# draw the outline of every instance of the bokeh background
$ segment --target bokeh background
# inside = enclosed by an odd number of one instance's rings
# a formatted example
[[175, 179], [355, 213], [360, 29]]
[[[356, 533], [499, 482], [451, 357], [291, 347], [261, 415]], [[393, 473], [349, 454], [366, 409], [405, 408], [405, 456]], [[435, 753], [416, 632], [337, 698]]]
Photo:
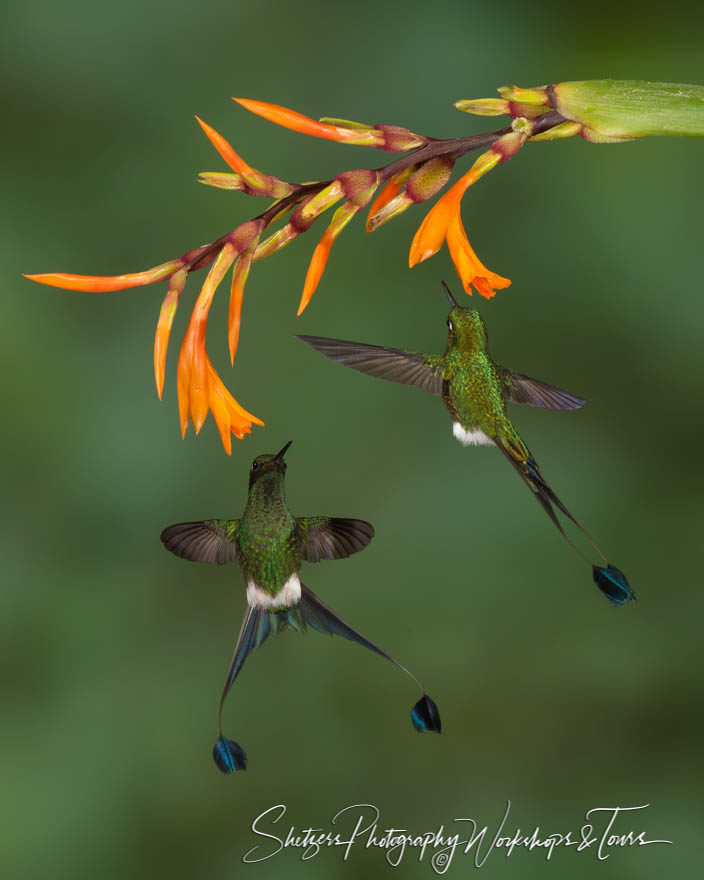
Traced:
[[[176, 356], [199, 281], [192, 277], [176, 319], [162, 404], [152, 381], [152, 339], [164, 285], [111, 294], [67, 293], [30, 284], [19, 273], [55, 270], [103, 274], [142, 270], [218, 236], [259, 210], [251, 198], [198, 186], [197, 171], [225, 168], [193, 120], [195, 112], [223, 133], [252, 164], [286, 179], [307, 180], [384, 160], [380, 153], [318, 141], [277, 128], [233, 105], [231, 94], [271, 100], [310, 114], [399, 123], [436, 137], [478, 132], [494, 124], [453, 110], [454, 99], [492, 95], [496, 86], [607, 76], [704, 83], [699, 5], [670, 3], [666, 18], [644, 4], [551, 3], [389, 3], [124, 1], [118, 4], [6, 0], [0, 32], [0, 88], [3, 94], [1, 254], [2, 578], [0, 625], [0, 873], [7, 878], [179, 878], [384, 876], [391, 870], [378, 852], [356, 849], [345, 864], [337, 850], [302, 863], [296, 850], [247, 868], [241, 857], [257, 841], [248, 826], [268, 806], [287, 804], [286, 825], [323, 827], [346, 804], [377, 804], [382, 824], [424, 831], [466, 816], [493, 828], [511, 799], [510, 828], [576, 831], [590, 807], [652, 805], [624, 826], [675, 844], [622, 851], [600, 864], [592, 853], [493, 855], [484, 876], [653, 877], [690, 874], [701, 857], [701, 708], [702, 350], [702, 142], [665, 138], [603, 148], [573, 141], [531, 146], [467, 193], [463, 218], [479, 255], [514, 284], [490, 302], [479, 301], [498, 361], [586, 396], [591, 403], [578, 414], [516, 409], [515, 420], [552, 484], [632, 581], [640, 602], [612, 609], [499, 454], [458, 446], [439, 400], [337, 368], [292, 338], [297, 331], [440, 352], [445, 344], [446, 304], [439, 279], [457, 283], [446, 251], [409, 273], [407, 247], [425, 209], [412, 210], [370, 237], [357, 220], [339, 239], [318, 292], [301, 320], [294, 315], [319, 226], [276, 257], [256, 265], [247, 287], [242, 338], [234, 371], [227, 363], [224, 292], [212, 308], [208, 350], [238, 399], [267, 422], [225, 456], [210, 417], [200, 436], [179, 437], [175, 380]], [[291, 440], [287, 493], [295, 511], [367, 517], [378, 533], [368, 550], [348, 561], [309, 567], [304, 579], [327, 603], [415, 670], [441, 706], [443, 736], [416, 737], [406, 715], [417, 693], [396, 669], [345, 641], [288, 632], [253, 655], [228, 700], [224, 726], [249, 752], [249, 771], [224, 779], [211, 763], [217, 703], [245, 603], [238, 570], [186, 564], [163, 551], [158, 534], [171, 521], [240, 513], [250, 460]], [[400, 870], [408, 877], [433, 876], [410, 852]], [[448, 874], [472, 871], [470, 859], [456, 859]]]

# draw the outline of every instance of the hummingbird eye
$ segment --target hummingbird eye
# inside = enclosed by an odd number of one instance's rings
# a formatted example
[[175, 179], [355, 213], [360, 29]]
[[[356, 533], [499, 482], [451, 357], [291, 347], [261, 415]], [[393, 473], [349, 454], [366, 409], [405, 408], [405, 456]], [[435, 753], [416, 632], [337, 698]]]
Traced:
[[255, 460], [252, 464], [252, 471], [255, 471], [259, 469], [260, 463], [260, 462]]
[[452, 331], [454, 330], [454, 326], [452, 320], [448, 318], [447, 325], [449, 330]]

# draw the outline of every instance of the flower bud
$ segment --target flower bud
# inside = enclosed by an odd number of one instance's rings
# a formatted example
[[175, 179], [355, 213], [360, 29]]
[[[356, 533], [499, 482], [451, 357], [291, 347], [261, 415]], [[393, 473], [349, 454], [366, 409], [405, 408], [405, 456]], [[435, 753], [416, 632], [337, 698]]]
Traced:
[[510, 103], [506, 100], [490, 98], [484, 99], [468, 99], [455, 102], [454, 107], [462, 111], [480, 116], [491, 116], [508, 115], [510, 111]]
[[241, 174], [220, 172], [200, 172], [198, 176], [198, 181], [202, 184], [228, 190], [242, 190], [244, 187], [244, 182]]
[[337, 202], [344, 194], [343, 186], [340, 180], [336, 180], [313, 196], [304, 200], [292, 214], [290, 221], [299, 231], [306, 231], [318, 215]]
[[416, 134], [405, 128], [397, 126], [380, 124], [375, 126], [376, 130], [383, 133], [384, 136], [383, 143], [378, 145], [380, 149], [389, 152], [405, 152], [427, 144], [427, 138]]
[[338, 175], [337, 180], [341, 184], [343, 193], [346, 199], [358, 207], [365, 207], [371, 198], [378, 185], [378, 172], [367, 169], [355, 169]]
[[406, 192], [413, 202], [418, 203], [426, 201], [442, 189], [450, 179], [455, 162], [455, 158], [447, 155], [434, 158], [424, 162], [408, 180], [405, 188]]
[[547, 88], [542, 87], [526, 89], [513, 85], [508, 85], [498, 89], [498, 91], [505, 100], [533, 106], [537, 106], [550, 107], [550, 101]]
[[[264, 221], [260, 219], [255, 219], [246, 222], [237, 227], [228, 237], [228, 241], [232, 243], [237, 254], [241, 254], [251, 246], [259, 237], [264, 227]], [[257, 247], [255, 242], [254, 247]]]

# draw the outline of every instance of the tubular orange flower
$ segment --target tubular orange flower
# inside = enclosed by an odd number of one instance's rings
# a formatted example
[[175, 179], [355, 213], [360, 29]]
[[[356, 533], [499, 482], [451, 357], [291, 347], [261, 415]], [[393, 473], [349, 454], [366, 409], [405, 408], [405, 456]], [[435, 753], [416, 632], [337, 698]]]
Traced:
[[446, 237], [448, 226], [456, 211], [466, 190], [483, 175], [501, 161], [501, 155], [491, 149], [479, 157], [467, 173], [460, 178], [438, 201], [428, 213], [415, 234], [409, 254], [409, 264], [410, 268], [432, 256], [440, 249]]
[[309, 303], [317, 287], [324, 270], [332, 245], [339, 234], [360, 208], [350, 202], [346, 202], [337, 209], [330, 224], [316, 247], [308, 268], [301, 299], [296, 316], [301, 315]]
[[244, 253], [238, 259], [234, 269], [228, 313], [228, 340], [231, 362], [233, 365], [238, 343], [241, 320], [241, 314], [244, 290], [258, 241]]
[[343, 143], [358, 145], [378, 146], [384, 142], [384, 137], [383, 133], [374, 129], [347, 128], [320, 122], [297, 112], [281, 106], [265, 102], [240, 98], [232, 99], [249, 111], [283, 127], [305, 134]]
[[182, 435], [186, 432], [189, 414], [193, 421], [195, 432], [199, 433], [207, 415], [208, 409], [212, 410], [225, 447], [229, 451], [229, 430], [240, 437], [250, 430], [253, 422], [263, 424], [255, 417], [245, 411], [224, 388], [208, 357], [205, 347], [205, 337], [208, 313], [217, 287], [237, 256], [236, 247], [228, 241], [221, 249], [206, 278], [196, 303], [182, 344], [178, 366], [178, 396]]
[[159, 398], [161, 401], [165, 372], [165, 362], [170, 334], [180, 295], [184, 289], [187, 278], [187, 272], [181, 269], [172, 276], [164, 299], [161, 308], [155, 336], [154, 353], [154, 359], [155, 379]]
[[111, 292], [134, 287], [146, 285], [166, 279], [182, 268], [184, 264], [182, 259], [165, 263], [143, 272], [114, 276], [89, 276], [61, 273], [25, 274], [24, 277], [39, 283], [59, 288], [88, 292]]
[[232, 170], [243, 176], [255, 170], [244, 161], [236, 152], [227, 140], [209, 125], [202, 120], [196, 115], [195, 117], [204, 132], [219, 154]]

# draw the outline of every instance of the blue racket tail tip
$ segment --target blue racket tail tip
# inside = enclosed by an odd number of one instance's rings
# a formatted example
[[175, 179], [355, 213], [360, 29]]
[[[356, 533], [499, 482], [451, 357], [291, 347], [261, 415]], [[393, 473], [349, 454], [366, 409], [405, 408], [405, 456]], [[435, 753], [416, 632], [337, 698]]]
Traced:
[[593, 565], [593, 580], [613, 606], [621, 606], [636, 599], [635, 593], [630, 586], [626, 577], [620, 570], [608, 563], [606, 567]]
[[240, 745], [233, 741], [228, 739], [221, 735], [216, 742], [213, 751], [213, 757], [216, 765], [222, 773], [227, 774], [242, 770], [246, 770], [247, 762], [247, 758], [246, 754]]
[[414, 705], [411, 711], [411, 721], [416, 731], [421, 732], [430, 732], [441, 733], [441, 721], [438, 708], [433, 699], [425, 693], [420, 700]]

